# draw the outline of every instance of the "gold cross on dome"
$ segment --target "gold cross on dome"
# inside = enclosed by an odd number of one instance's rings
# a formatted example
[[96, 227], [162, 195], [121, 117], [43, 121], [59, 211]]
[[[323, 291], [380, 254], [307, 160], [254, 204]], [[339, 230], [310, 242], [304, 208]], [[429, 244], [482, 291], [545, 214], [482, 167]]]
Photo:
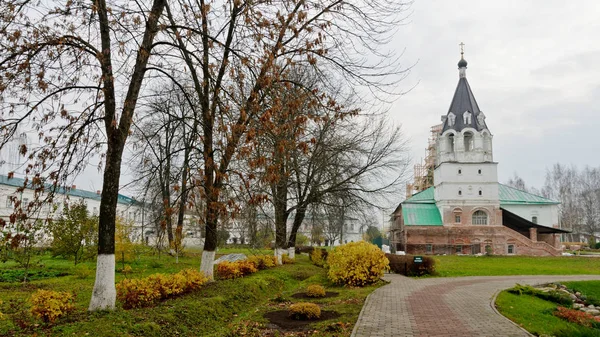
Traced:
[[465, 45], [462, 41], [459, 45], [461, 50], [461, 57], [464, 53], [464, 47]]

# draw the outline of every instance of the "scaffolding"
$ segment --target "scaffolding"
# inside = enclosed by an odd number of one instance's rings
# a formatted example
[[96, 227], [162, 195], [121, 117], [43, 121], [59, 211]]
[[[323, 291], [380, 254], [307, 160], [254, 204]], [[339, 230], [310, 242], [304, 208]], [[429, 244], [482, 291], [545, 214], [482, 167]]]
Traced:
[[430, 127], [430, 135], [427, 146], [425, 159], [420, 163], [414, 165], [414, 179], [413, 183], [407, 184], [406, 190], [407, 198], [432, 186], [433, 186], [433, 175], [437, 153], [436, 148], [438, 139], [443, 127], [443, 123]]

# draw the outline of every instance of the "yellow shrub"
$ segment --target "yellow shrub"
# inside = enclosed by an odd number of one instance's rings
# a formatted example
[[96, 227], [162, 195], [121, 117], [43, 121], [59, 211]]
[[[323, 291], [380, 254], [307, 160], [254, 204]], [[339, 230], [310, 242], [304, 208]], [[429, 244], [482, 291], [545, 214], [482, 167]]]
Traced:
[[317, 248], [314, 248], [310, 254], [310, 259], [312, 263], [320, 267], [321, 267], [325, 266], [327, 255], [328, 254], [321, 249]]
[[305, 302], [301, 302], [290, 305], [289, 312], [289, 317], [293, 319], [299, 320], [314, 319], [320, 318], [321, 312], [320, 308], [317, 304]]
[[325, 297], [326, 295], [326, 293], [325, 288], [320, 285], [318, 285], [314, 284], [316, 285], [309, 285], [307, 288], [306, 295], [310, 297], [316, 297], [314, 298], [321, 297]]
[[199, 288], [207, 282], [207, 277], [202, 273], [196, 270], [192, 269], [185, 269], [178, 272], [183, 276], [185, 280], [186, 286], [186, 292], [193, 291]]
[[40, 318], [46, 322], [53, 322], [58, 318], [65, 315], [74, 310], [74, 300], [72, 294], [65, 292], [60, 292], [45, 290], [39, 290], [31, 295], [30, 301], [32, 306], [31, 309], [32, 314]]
[[167, 298], [176, 296], [196, 290], [206, 283], [207, 279], [203, 274], [195, 270], [190, 269], [186, 269], [174, 274], [169, 275], [161, 274], [154, 274], [142, 279], [125, 279], [116, 285], [117, 291], [117, 297], [123, 304], [123, 308], [128, 309], [148, 306]]
[[243, 276], [242, 272], [239, 267], [239, 264], [235, 263], [236, 262], [223, 261], [217, 265], [217, 275], [222, 279], [232, 279], [236, 278], [241, 277]]
[[282, 254], [282, 263], [285, 264], [293, 264], [295, 262], [294, 259], [291, 258], [287, 255], [289, 254]]
[[244, 261], [238, 261], [234, 262], [238, 265], [238, 268], [242, 274], [242, 276], [245, 276], [254, 273], [256, 273], [258, 270], [255, 264], [251, 261], [247, 260], [242, 260]]
[[143, 307], [151, 305], [160, 300], [161, 294], [160, 289], [156, 287], [155, 283], [148, 280], [148, 278], [142, 279], [124, 279], [116, 285], [117, 295], [117, 299], [123, 303], [123, 308], [127, 309]]
[[251, 262], [255, 265], [258, 270], [262, 270], [276, 266], [276, 258], [275, 256], [267, 255], [256, 255], [249, 257], [247, 260]]
[[328, 254], [327, 263], [329, 265], [328, 278], [335, 283], [356, 286], [363, 286], [374, 283], [382, 277], [384, 272], [389, 267], [389, 261], [383, 252], [377, 246], [363, 241], [358, 242], [353, 242], [337, 247]]
[[186, 289], [186, 284], [185, 277], [178, 273], [173, 275], [155, 274], [148, 277], [148, 281], [151, 282], [153, 287], [159, 291], [162, 299], [182, 294]]

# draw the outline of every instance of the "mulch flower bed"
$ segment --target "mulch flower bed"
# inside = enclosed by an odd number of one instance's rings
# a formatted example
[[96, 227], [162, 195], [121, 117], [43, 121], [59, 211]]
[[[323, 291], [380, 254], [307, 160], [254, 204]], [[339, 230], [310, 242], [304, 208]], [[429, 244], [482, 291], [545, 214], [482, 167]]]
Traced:
[[270, 323], [278, 326], [279, 328], [287, 330], [298, 330], [303, 328], [312, 323], [330, 319], [338, 318], [340, 314], [334, 311], [321, 311], [321, 315], [319, 319], [303, 320], [296, 320], [289, 317], [289, 310], [279, 310], [265, 313], [264, 317], [269, 320]]
[[335, 297], [339, 295], [339, 293], [335, 292], [326, 292], [325, 296], [323, 297], [311, 297], [309, 296], [305, 293], [297, 293], [292, 295], [291, 297], [298, 299], [304, 299], [317, 300], [325, 298], [330, 298]]

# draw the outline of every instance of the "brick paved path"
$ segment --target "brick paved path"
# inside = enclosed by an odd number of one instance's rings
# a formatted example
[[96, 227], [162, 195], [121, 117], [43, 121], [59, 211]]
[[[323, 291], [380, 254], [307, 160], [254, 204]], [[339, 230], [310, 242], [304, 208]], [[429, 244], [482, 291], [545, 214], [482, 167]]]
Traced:
[[392, 282], [376, 290], [367, 298], [353, 331], [352, 337], [422, 336], [531, 336], [528, 333], [497, 313], [492, 306], [492, 300], [497, 291], [512, 287], [515, 283], [526, 284], [536, 284], [561, 281], [584, 280], [600, 280], [600, 275], [542, 276], [503, 276], [413, 279], [390, 273], [383, 279]]

